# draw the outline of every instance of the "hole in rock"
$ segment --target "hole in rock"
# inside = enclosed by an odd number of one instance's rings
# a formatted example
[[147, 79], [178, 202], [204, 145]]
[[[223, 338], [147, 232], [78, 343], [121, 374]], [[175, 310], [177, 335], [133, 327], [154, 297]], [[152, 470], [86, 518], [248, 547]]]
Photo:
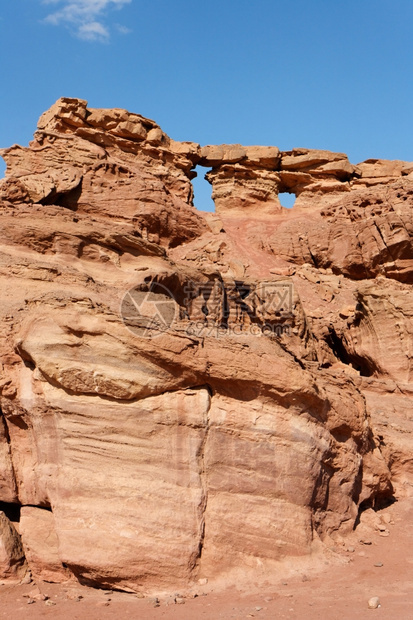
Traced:
[[194, 192], [194, 197], [193, 202], [197, 210], [211, 212], [215, 212], [215, 205], [211, 197], [212, 193], [212, 186], [205, 178], [205, 174], [210, 170], [201, 166], [197, 166], [194, 170], [198, 175], [192, 179], [192, 183]]
[[4, 513], [9, 520], [14, 523], [19, 523], [20, 519], [21, 505], [19, 504], [9, 503], [0, 501], [0, 511], [4, 512]]
[[24, 366], [28, 368], [33, 371], [36, 369], [35, 365], [33, 361], [28, 359], [23, 359]]
[[286, 192], [280, 192], [278, 195], [279, 201], [280, 199], [280, 204], [284, 207], [290, 209], [294, 206], [296, 199], [296, 197], [294, 193]]
[[0, 179], [3, 179], [5, 175], [6, 167], [6, 162], [0, 156]]
[[78, 203], [81, 196], [82, 190], [82, 182], [80, 182], [78, 186], [66, 193], [58, 194], [54, 202], [55, 205], [61, 206], [70, 210], [75, 211], [78, 209]]
[[361, 374], [359, 376], [369, 377], [374, 375], [378, 370], [375, 365], [374, 362], [366, 357], [364, 358], [355, 354], [350, 354], [347, 350], [343, 342], [342, 338], [338, 336], [334, 329], [331, 328], [325, 340], [328, 345], [332, 350], [336, 358], [346, 365], [350, 365]]
[[53, 192], [49, 195], [39, 201], [40, 204], [49, 205], [54, 205], [63, 207], [70, 210], [75, 211], [78, 209], [78, 202], [81, 196], [82, 190], [82, 180], [75, 188], [69, 191], [65, 192]]
[[354, 530], [359, 526], [361, 519], [362, 513], [370, 509], [372, 509], [376, 512], [387, 509], [392, 505], [398, 501], [396, 497], [390, 491], [386, 494], [382, 495], [377, 495], [376, 497], [364, 500], [359, 506], [358, 510], [358, 514], [356, 519], [354, 523], [353, 530]]

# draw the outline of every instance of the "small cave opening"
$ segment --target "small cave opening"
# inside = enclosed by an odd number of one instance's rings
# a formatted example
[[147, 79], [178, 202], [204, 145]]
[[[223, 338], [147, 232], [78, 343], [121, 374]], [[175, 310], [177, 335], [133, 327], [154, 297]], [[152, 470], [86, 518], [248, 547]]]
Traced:
[[293, 208], [294, 205], [296, 200], [296, 196], [294, 193], [290, 192], [280, 192], [278, 195], [279, 200], [281, 205], [285, 208], [289, 209]]
[[327, 337], [324, 339], [333, 352], [336, 358], [346, 365], [350, 365], [359, 372], [360, 376], [369, 377], [374, 375], [378, 370], [372, 360], [366, 357], [362, 357], [354, 353], [349, 353], [346, 348], [342, 338], [336, 332], [334, 328], [330, 328]]
[[375, 512], [379, 512], [388, 508], [394, 504], [399, 500], [394, 496], [392, 491], [390, 491], [386, 494], [378, 495], [372, 498], [369, 498], [361, 502], [358, 508], [358, 514], [355, 521], [353, 526], [353, 530], [356, 530], [360, 523], [362, 519], [362, 514], [366, 511], [371, 509]]
[[215, 212], [215, 205], [212, 199], [212, 187], [205, 177], [206, 173], [210, 171], [210, 168], [206, 169], [207, 168], [197, 165], [193, 171], [196, 175], [192, 180], [194, 195], [193, 203], [198, 211]]
[[4, 513], [9, 520], [13, 523], [19, 523], [20, 521], [21, 505], [16, 503], [9, 503], [0, 501], [0, 511]]
[[77, 211], [78, 207], [78, 202], [81, 196], [82, 190], [82, 181], [80, 181], [78, 185], [74, 188], [66, 192], [53, 192], [44, 198], [39, 200], [39, 203], [45, 205], [52, 205], [59, 206], [63, 207], [72, 211]]

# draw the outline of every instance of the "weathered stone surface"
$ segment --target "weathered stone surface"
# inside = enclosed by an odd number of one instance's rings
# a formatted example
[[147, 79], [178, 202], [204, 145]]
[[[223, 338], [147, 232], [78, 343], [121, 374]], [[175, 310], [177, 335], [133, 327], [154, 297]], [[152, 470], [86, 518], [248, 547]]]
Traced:
[[[13, 204], [20, 202], [60, 205], [79, 214], [101, 215], [112, 218], [127, 225], [133, 223], [135, 235], [163, 244], [174, 245], [197, 236], [206, 229], [205, 223], [189, 203], [192, 197], [192, 187], [187, 173], [193, 164], [185, 155], [176, 154], [154, 142], [153, 133], [149, 142], [144, 140], [147, 130], [159, 129], [154, 122], [121, 110], [91, 111], [89, 124], [86, 102], [80, 100], [62, 99], [40, 119], [34, 142], [29, 149], [16, 146], [3, 150], [2, 155], [8, 164], [8, 170], [0, 192], [5, 200]], [[155, 142], [164, 142], [157, 131]]]
[[13, 525], [2, 511], [0, 511], [0, 580], [8, 579], [14, 581], [18, 581], [23, 578], [27, 571], [27, 567], [19, 535]]
[[257, 167], [252, 167], [241, 164], [234, 165], [221, 165], [206, 174], [206, 178], [213, 186], [212, 196], [217, 208], [217, 212], [225, 214], [254, 211], [258, 201], [261, 205], [261, 213], [272, 215], [282, 210], [278, 197], [280, 177], [277, 172]]
[[29, 565], [33, 577], [36, 581], [41, 580], [56, 583], [61, 583], [69, 580], [73, 574], [62, 565], [59, 545], [59, 541], [57, 536], [54, 515], [48, 510], [30, 506], [24, 506], [21, 510], [21, 517], [19, 527], [25, 556]]
[[[338, 534], [344, 535], [354, 527], [360, 507], [375, 506], [395, 493], [407, 495], [413, 471], [411, 429], [412, 249], [412, 164], [371, 160], [354, 167], [342, 153], [303, 149], [280, 153], [276, 147], [229, 145], [208, 146], [171, 140], [154, 121], [123, 110], [88, 109], [86, 101], [63, 98], [41, 117], [35, 137], [28, 149], [16, 146], [1, 151], [8, 164], [6, 178], [0, 184], [2, 237], [0, 249], [1, 315], [0, 502], [21, 506], [20, 529], [27, 561], [35, 577], [59, 582], [71, 575], [87, 584], [144, 591], [185, 586], [201, 578], [259, 564], [268, 570], [285, 557], [310, 554]], [[208, 167], [218, 214], [203, 214], [194, 208], [191, 181], [197, 164]], [[4, 546], [4, 575], [10, 575], [16, 539]], [[282, 208], [277, 194], [288, 190], [298, 196], [293, 210]], [[20, 548], [17, 564], [25, 562]]]
[[370, 159], [357, 165], [357, 170], [360, 177], [356, 182], [358, 185], [373, 186], [380, 184], [386, 184], [393, 181], [398, 177], [410, 175], [413, 171], [413, 167], [412, 164], [397, 160], [384, 160]]
[[17, 500], [15, 479], [12, 464], [9, 439], [7, 428], [2, 416], [0, 416], [0, 497], [2, 502], [11, 503], [15, 502]]
[[234, 163], [242, 160], [246, 158], [246, 149], [238, 143], [233, 145], [211, 145], [205, 146], [200, 149], [200, 161], [201, 165], [211, 166], [215, 166], [227, 163]]

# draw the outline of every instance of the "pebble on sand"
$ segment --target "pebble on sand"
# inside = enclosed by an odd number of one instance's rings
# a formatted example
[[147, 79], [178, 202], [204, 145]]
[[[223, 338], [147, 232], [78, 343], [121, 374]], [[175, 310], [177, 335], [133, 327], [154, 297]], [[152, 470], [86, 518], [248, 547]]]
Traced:
[[368, 608], [371, 609], [377, 609], [379, 606], [380, 608], [380, 601], [378, 597], [371, 597], [368, 601]]

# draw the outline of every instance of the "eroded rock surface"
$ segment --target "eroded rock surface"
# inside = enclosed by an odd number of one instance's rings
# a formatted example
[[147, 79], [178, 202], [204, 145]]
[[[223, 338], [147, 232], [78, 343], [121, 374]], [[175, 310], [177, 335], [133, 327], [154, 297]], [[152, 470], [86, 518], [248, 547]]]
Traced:
[[[30, 569], [34, 577], [55, 582], [74, 577], [87, 584], [137, 591], [188, 585], [196, 580], [260, 564], [268, 572], [285, 557], [309, 554], [333, 537], [351, 532], [362, 509], [410, 492], [413, 470], [411, 437], [413, 265], [412, 235], [413, 163], [372, 160], [353, 166], [344, 154], [304, 149], [282, 152], [275, 147], [228, 145], [208, 146], [171, 140], [155, 122], [124, 110], [88, 109], [86, 101], [64, 98], [41, 117], [31, 146], [3, 149], [8, 171], [0, 186], [2, 229], [0, 264], [2, 285], [1, 320], [0, 514], [2, 518], [2, 574]], [[191, 180], [196, 165], [208, 167], [217, 214], [201, 213], [194, 207]], [[280, 205], [278, 194], [287, 191], [297, 194], [296, 205], [290, 211]], [[9, 522], [16, 507], [21, 515], [17, 530]]]

